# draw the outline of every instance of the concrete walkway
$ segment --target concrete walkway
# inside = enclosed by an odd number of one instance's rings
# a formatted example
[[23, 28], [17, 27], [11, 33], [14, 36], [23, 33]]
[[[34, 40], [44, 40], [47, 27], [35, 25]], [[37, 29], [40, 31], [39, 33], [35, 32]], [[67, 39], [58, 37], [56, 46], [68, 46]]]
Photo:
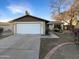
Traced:
[[55, 34], [51, 32], [50, 31], [50, 35], [42, 36], [40, 37], [43, 38], [58, 38], [60, 37]]

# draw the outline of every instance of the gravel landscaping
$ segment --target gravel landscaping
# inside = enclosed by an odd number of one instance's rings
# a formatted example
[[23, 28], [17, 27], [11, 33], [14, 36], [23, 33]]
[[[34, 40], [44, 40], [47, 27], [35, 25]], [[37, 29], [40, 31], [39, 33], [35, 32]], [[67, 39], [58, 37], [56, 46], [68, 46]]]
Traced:
[[13, 35], [13, 33], [9, 31], [6, 31], [1, 34], [3, 35], [0, 35], [0, 40], [9, 36]]

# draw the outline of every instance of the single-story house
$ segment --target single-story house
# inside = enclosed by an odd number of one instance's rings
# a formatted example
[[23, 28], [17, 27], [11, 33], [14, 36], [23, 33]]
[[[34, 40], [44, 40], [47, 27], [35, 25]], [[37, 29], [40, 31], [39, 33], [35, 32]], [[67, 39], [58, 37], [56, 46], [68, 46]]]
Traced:
[[44, 35], [48, 32], [47, 31], [48, 24], [46, 23], [50, 22], [46, 20], [41, 18], [30, 15], [27, 15], [23, 16], [19, 18], [15, 19], [9, 22], [13, 24], [13, 30], [14, 34], [39, 34]]

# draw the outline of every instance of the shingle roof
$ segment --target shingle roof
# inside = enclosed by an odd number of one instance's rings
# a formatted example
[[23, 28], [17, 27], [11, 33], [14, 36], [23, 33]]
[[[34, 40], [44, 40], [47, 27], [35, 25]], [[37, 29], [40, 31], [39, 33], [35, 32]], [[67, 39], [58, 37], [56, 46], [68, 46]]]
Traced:
[[[44, 21], [49, 22], [49, 21], [41, 18], [30, 15], [27, 15], [20, 17], [9, 22], [16, 22], [27, 21]], [[29, 17], [31, 18], [33, 19], [29, 19]], [[25, 18], [27, 19], [22, 19]]]

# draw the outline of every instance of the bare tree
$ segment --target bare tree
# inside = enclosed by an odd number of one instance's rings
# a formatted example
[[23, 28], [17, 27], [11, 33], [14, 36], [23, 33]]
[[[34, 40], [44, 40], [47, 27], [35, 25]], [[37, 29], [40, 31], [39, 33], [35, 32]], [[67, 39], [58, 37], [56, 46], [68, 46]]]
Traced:
[[[70, 21], [70, 25], [73, 30], [72, 25], [73, 27], [73, 22], [77, 20], [77, 16], [79, 15], [79, 0], [74, 0], [74, 3], [73, 4], [68, 11], [69, 13], [69, 15], [67, 16], [71, 17]], [[77, 23], [77, 22], [76, 21], [76, 23]], [[75, 23], [74, 22], [74, 24], [75, 24]]]
[[51, 2], [52, 14], [54, 15], [58, 13], [60, 13], [64, 11], [65, 10], [66, 11], [68, 7], [72, 4], [71, 1], [72, 0], [54, 0]]
[[69, 24], [70, 19], [69, 12], [65, 11], [65, 12], [60, 13], [54, 16], [56, 17], [54, 17], [57, 21], [61, 21], [66, 23]]

